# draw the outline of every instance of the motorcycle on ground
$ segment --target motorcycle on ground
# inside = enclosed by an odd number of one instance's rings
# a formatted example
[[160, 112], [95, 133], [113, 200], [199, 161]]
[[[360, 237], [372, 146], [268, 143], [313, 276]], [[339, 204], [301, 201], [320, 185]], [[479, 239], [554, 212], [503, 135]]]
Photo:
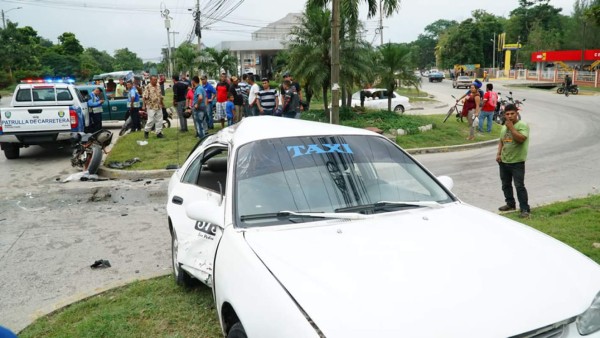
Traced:
[[101, 163], [103, 151], [111, 143], [113, 134], [112, 132], [106, 129], [102, 129], [93, 133], [73, 133], [72, 140], [74, 149], [72, 155], [71, 162], [72, 166], [86, 171], [91, 175], [96, 174]]

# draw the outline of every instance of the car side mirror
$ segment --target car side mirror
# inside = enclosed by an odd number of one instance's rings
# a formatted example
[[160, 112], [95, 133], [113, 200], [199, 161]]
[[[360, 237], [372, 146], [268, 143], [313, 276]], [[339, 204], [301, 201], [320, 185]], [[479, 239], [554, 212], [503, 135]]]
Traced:
[[185, 209], [187, 217], [193, 220], [200, 222], [205, 222], [213, 224], [222, 227], [224, 226], [224, 205], [222, 202], [220, 205], [214, 201], [194, 201], [194, 202], [187, 204]]
[[451, 177], [447, 176], [439, 176], [437, 178], [440, 183], [449, 190], [451, 191], [454, 185], [453, 179]]

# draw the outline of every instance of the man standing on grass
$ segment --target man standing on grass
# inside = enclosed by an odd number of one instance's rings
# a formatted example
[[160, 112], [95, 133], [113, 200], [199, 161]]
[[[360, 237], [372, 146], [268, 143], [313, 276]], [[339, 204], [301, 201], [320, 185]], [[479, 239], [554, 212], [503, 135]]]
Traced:
[[154, 74], [150, 79], [150, 84], [145, 87], [143, 94], [143, 102], [144, 110], [147, 112], [148, 118], [147, 122], [144, 128], [144, 137], [147, 139], [152, 127], [154, 126], [157, 138], [163, 138], [162, 130], [163, 124], [163, 119], [162, 108], [164, 108], [163, 97], [158, 83], [158, 79]]
[[505, 108], [505, 115], [506, 121], [501, 131], [496, 160], [499, 164], [500, 177], [506, 205], [500, 207], [499, 211], [508, 211], [516, 209], [516, 204], [513, 192], [512, 182], [514, 182], [520, 207], [520, 217], [524, 218], [528, 218], [530, 213], [530, 207], [528, 203], [528, 194], [524, 184], [525, 170], [525, 162], [528, 154], [529, 134], [529, 128], [527, 124], [518, 118], [518, 112], [517, 107], [513, 104], [508, 104]]
[[179, 77], [177, 75], [173, 75], [172, 77], [174, 84], [172, 88], [173, 92], [173, 106], [176, 107], [180, 127], [179, 132], [188, 132], [187, 121], [184, 115], [184, 113], [186, 106], [187, 84], [182, 81], [179, 81]]
[[261, 115], [273, 115], [278, 106], [277, 103], [277, 98], [278, 94], [276, 89], [271, 89], [270, 84], [268, 78], [263, 78], [262, 81], [263, 89], [259, 91], [258, 96], [258, 108]]
[[220, 73], [220, 80], [217, 84], [216, 89], [216, 95], [217, 101], [216, 106], [216, 110], [214, 118], [216, 120], [222, 121], [223, 125], [226, 118], [226, 107], [230, 85], [227, 81], [227, 77], [225, 72]]
[[192, 80], [192, 85], [194, 89], [193, 106], [193, 119], [195, 124], [196, 132], [196, 136], [200, 139], [204, 137], [204, 128], [203, 124], [205, 117], [207, 105], [206, 93], [203, 87], [200, 83], [200, 80], [198, 76], [194, 76]]
[[249, 112], [249, 116], [258, 116], [258, 93], [260, 89], [258, 85], [255, 82], [253, 73], [248, 73], [248, 77], [247, 81], [250, 86], [248, 97]]

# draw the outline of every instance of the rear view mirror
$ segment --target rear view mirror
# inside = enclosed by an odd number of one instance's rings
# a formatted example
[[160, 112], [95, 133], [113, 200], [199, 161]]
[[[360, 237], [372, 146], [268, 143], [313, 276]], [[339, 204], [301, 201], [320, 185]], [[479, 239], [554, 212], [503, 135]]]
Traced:
[[439, 176], [437, 178], [440, 183], [449, 190], [451, 191], [453, 187], [454, 183], [452, 178], [448, 176]]

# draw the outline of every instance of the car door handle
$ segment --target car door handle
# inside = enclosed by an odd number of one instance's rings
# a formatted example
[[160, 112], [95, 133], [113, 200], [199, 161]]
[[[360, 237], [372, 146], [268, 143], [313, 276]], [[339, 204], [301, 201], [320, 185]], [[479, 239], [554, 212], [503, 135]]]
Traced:
[[182, 205], [183, 203], [183, 198], [182, 198], [178, 196], [174, 196], [172, 199], [172, 203], [179, 205]]

